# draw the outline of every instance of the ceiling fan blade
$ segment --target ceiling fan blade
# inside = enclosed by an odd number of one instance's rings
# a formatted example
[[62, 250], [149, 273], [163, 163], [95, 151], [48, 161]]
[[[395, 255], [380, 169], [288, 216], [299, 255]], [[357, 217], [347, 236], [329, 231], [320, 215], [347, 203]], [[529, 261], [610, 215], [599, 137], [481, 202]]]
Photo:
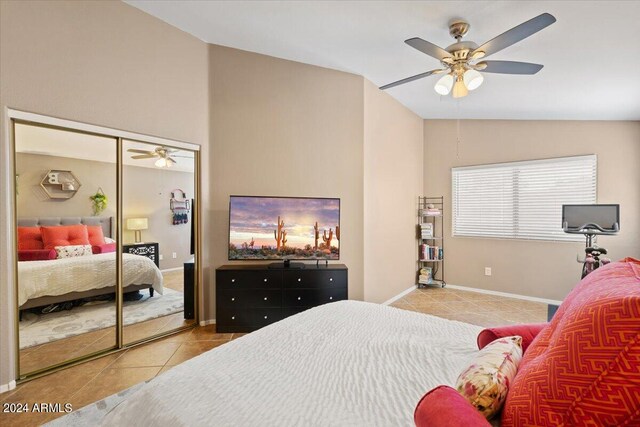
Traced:
[[154, 151], [143, 150], [139, 149], [127, 149], [128, 152], [144, 154], [154, 154]]
[[158, 157], [156, 155], [152, 154], [145, 154], [143, 155], [137, 155], [130, 157], [133, 159], [145, 159]]
[[436, 45], [417, 37], [416, 37], [406, 40], [405, 39], [405, 43], [418, 50], [428, 55], [441, 61], [446, 58], [450, 58], [453, 56], [451, 54], [442, 48]]
[[484, 61], [476, 65], [481, 66], [486, 64], [486, 67], [482, 69], [478, 68], [479, 71], [490, 73], [512, 74], [521, 75], [530, 75], [535, 74], [543, 68], [543, 65], [539, 64], [521, 62], [511, 61]]
[[173, 154], [175, 155], [172, 155], [172, 157], [181, 158], [185, 158], [192, 159], [193, 161], [194, 157], [193, 156], [189, 156], [177, 155]]
[[556, 22], [556, 18], [548, 13], [544, 13], [511, 29], [503, 33], [475, 49], [471, 56], [478, 51], [484, 52], [484, 57], [491, 55], [512, 45], [530, 36]]
[[175, 164], [178, 162], [171, 157], [166, 157], [167, 162], [168, 161], [170, 161], [174, 164]]
[[430, 75], [439, 73], [447, 70], [437, 69], [439, 70], [433, 70], [400, 80], [380, 87], [379, 90], [383, 90], [400, 85], [407, 83], [430, 76]]

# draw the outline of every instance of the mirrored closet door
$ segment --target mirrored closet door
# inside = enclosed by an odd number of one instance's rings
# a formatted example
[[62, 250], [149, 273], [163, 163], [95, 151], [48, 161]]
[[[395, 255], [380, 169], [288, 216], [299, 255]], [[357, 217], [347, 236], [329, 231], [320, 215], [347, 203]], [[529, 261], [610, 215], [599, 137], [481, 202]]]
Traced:
[[122, 261], [123, 271], [123, 342], [127, 344], [143, 340], [185, 326], [195, 324], [195, 279], [194, 274], [195, 250], [194, 197], [196, 185], [195, 152], [187, 149], [134, 141], [124, 139], [123, 144], [123, 188], [122, 207], [124, 228]]
[[16, 111], [9, 109], [15, 173], [15, 313], [17, 379], [21, 381], [61, 369], [68, 365], [140, 344], [195, 325], [198, 317], [199, 247], [199, 220], [197, 208], [199, 189], [199, 146], [191, 144]]
[[102, 136], [20, 122], [14, 124], [16, 191], [16, 234], [18, 333], [18, 357], [20, 377], [76, 360], [116, 347], [116, 299], [117, 273], [116, 269], [117, 171], [117, 138]]

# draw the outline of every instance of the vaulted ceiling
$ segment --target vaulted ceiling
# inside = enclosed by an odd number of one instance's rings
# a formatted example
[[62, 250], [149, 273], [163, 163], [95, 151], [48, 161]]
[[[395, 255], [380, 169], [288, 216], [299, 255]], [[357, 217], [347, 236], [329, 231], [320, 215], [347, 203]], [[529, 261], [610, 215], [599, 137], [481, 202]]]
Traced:
[[436, 94], [432, 89], [439, 76], [433, 76], [388, 90], [389, 94], [423, 118], [525, 119], [634, 120], [640, 120], [640, 57], [638, 45], [640, 38], [640, 1], [298, 1], [165, 1], [125, 0], [130, 4], [166, 22], [207, 42], [362, 75], [378, 86], [439, 67], [439, 62], [406, 45], [403, 40], [417, 36], [443, 47], [455, 42], [448, 33], [448, 22], [460, 17], [472, 25], [466, 39], [480, 44], [545, 11], [557, 17], [556, 23], [525, 40], [493, 55], [490, 59], [544, 63], [544, 68], [534, 76], [486, 74], [484, 84], [468, 96], [457, 100]]

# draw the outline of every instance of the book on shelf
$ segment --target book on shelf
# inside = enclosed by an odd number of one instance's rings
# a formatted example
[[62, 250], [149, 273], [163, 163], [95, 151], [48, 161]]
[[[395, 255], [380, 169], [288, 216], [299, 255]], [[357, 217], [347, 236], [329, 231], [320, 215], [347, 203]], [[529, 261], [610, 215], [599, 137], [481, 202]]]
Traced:
[[433, 246], [426, 244], [420, 244], [420, 260], [425, 261], [431, 261], [429, 260], [437, 261], [443, 259], [443, 248], [437, 246]]

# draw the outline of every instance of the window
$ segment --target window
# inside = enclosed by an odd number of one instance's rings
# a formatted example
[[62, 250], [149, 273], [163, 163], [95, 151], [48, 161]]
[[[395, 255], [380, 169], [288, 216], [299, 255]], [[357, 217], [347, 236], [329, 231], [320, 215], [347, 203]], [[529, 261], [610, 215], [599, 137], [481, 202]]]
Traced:
[[582, 236], [563, 233], [561, 221], [563, 204], [589, 204], [596, 203], [596, 155], [572, 157], [452, 168], [452, 188], [453, 236], [487, 237], [573, 241], [582, 240]]

